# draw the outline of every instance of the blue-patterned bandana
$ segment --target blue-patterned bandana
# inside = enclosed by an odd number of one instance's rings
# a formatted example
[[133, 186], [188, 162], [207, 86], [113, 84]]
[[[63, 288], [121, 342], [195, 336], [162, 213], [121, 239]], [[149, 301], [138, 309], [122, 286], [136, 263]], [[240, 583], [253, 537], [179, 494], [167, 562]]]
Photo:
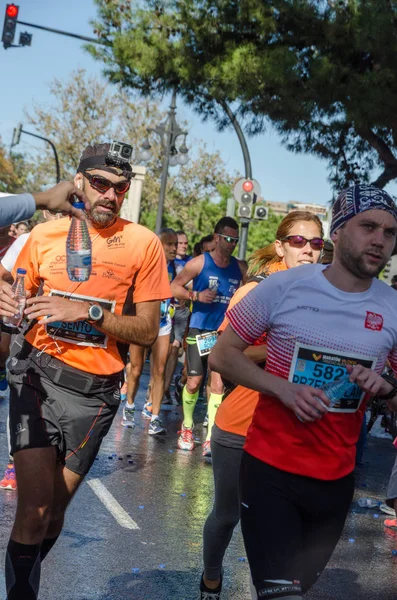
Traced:
[[332, 207], [332, 219], [330, 231], [331, 235], [346, 222], [358, 214], [373, 209], [388, 211], [397, 221], [397, 206], [389, 194], [383, 190], [370, 185], [358, 184], [344, 190], [340, 193]]

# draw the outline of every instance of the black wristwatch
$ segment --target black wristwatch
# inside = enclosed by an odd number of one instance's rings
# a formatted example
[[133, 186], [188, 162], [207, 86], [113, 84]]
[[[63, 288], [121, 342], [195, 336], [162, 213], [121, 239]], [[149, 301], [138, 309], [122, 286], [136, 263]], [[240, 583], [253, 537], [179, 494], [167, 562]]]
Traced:
[[393, 386], [392, 390], [388, 393], [384, 395], [377, 395], [378, 399], [382, 400], [389, 400], [396, 396], [397, 394], [397, 379], [391, 374], [386, 373], [381, 375], [381, 377], [391, 385]]
[[90, 302], [90, 307], [88, 311], [88, 313], [87, 322], [93, 324], [99, 324], [103, 320], [104, 314], [102, 307], [96, 303]]

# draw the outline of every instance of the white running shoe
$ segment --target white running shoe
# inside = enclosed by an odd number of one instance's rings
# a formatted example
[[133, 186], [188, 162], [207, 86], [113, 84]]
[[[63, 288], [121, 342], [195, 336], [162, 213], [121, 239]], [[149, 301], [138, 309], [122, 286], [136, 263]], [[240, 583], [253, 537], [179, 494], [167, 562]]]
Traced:
[[180, 436], [179, 436], [177, 444], [179, 449], [188, 451], [192, 451], [194, 449], [193, 428], [186, 428], [182, 423], [182, 428], [180, 432]]
[[121, 422], [122, 426], [129, 428], [134, 428], [135, 426], [135, 422], [134, 418], [135, 412], [135, 406], [134, 404], [130, 405], [126, 404], [123, 408], [122, 418]]

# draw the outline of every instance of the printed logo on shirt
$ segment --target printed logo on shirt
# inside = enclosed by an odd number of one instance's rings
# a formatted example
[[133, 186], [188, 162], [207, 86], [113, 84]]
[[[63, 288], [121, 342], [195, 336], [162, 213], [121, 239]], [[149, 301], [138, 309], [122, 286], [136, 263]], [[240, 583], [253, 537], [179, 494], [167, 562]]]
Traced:
[[109, 250], [110, 249], [121, 248], [125, 247], [125, 243], [123, 241], [123, 236], [122, 234], [120, 235], [115, 235], [112, 237], [107, 239], [106, 242]]
[[297, 309], [302, 310], [308, 310], [314, 312], [319, 312], [320, 310], [319, 308], [306, 305], [300, 305], [302, 306], [297, 306]]
[[122, 281], [122, 278], [119, 277], [115, 275], [114, 271], [111, 269], [107, 269], [107, 270], [103, 272], [102, 277], [115, 280], [116, 281]]
[[381, 331], [383, 327], [383, 316], [379, 314], [369, 311], [367, 311], [366, 314], [365, 324], [365, 328], [375, 331]]

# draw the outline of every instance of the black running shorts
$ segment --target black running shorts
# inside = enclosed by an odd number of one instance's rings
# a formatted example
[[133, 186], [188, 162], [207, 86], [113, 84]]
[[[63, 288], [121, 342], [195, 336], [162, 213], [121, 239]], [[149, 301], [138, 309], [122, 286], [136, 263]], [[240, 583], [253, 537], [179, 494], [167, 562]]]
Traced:
[[204, 334], [211, 333], [211, 331], [194, 328], [190, 328], [188, 332], [186, 340], [187, 344], [187, 349], [186, 353], [187, 359], [187, 376], [201, 376], [205, 375], [207, 371], [208, 359], [209, 353], [205, 356], [200, 356], [197, 345], [196, 336]]
[[88, 396], [60, 387], [52, 382], [43, 374], [11, 374], [9, 375], [10, 397], [10, 420], [11, 454], [27, 449], [34, 448], [57, 447], [59, 461], [72, 471], [82, 476], [87, 474], [99, 450], [102, 440], [108, 432], [118, 408], [118, 404], [114, 402], [114, 394], [112, 394], [112, 403], [106, 403], [103, 398]]
[[299, 599], [315, 582], [327, 564], [341, 535], [354, 490], [354, 478], [352, 473], [336, 481], [326, 481], [297, 475], [279, 470], [243, 451], [240, 475], [241, 481], [241, 525], [253, 582], [259, 598], [266, 600], [288, 598]]

